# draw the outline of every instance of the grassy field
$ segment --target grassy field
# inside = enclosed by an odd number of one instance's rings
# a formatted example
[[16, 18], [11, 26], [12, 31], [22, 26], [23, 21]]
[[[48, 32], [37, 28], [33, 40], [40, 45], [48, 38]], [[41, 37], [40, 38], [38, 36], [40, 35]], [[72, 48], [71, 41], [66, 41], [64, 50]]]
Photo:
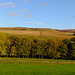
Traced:
[[0, 58], [0, 75], [75, 75], [75, 60], [59, 60], [45, 59], [37, 59], [23, 58]]
[[73, 33], [65, 32], [61, 32], [54, 30], [50, 29], [52, 30], [10, 30], [0, 29], [0, 33], [1, 32], [5, 33], [5, 35], [10, 36], [13, 34], [14, 35], [19, 35], [23, 36], [21, 35], [26, 36], [33, 36], [40, 37], [41, 36], [40, 31], [42, 33], [42, 37], [49, 38], [49, 37], [52, 38], [62, 38], [62, 39], [66, 38], [70, 38], [75, 37], [74, 35], [73, 37]]
[[7, 36], [12, 36], [14, 34], [3, 33]]

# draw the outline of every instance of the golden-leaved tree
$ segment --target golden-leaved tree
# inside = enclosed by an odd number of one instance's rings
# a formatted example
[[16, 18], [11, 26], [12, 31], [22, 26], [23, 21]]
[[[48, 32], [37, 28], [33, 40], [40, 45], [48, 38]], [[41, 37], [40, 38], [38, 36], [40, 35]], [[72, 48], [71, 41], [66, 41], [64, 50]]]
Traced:
[[5, 45], [6, 41], [6, 36], [2, 33], [0, 33], [0, 56], [5, 56], [6, 54], [6, 47]]

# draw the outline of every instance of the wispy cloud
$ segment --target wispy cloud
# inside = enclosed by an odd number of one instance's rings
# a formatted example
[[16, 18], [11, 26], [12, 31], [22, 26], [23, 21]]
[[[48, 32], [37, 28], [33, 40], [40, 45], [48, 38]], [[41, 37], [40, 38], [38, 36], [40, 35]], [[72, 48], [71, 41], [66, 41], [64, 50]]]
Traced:
[[74, 3], [72, 4], [71, 4], [70, 8], [75, 8], [75, 3]]
[[30, 18], [28, 17], [31, 17], [29, 13], [28, 14], [27, 12], [26, 17]]
[[32, 10], [36, 10], [36, 8], [32, 8]]
[[40, 3], [39, 6], [46, 6], [46, 4], [44, 3]]
[[23, 9], [20, 11], [27, 11], [27, 9]]
[[21, 16], [19, 14], [14, 12], [10, 12], [9, 14], [8, 12], [8, 16]]
[[[18, 13], [14, 12], [10, 12], [9, 11], [8, 16], [14, 17], [17, 16], [25, 18], [25, 15], [19, 15]], [[31, 17], [29, 13], [27, 13], [26, 16], [28, 18], [30, 18]]]
[[20, 12], [25, 11], [25, 12], [29, 10], [26, 9], [22, 9], [17, 12]]
[[2, 24], [0, 24], [0, 25], [4, 25]]
[[75, 18], [75, 15], [71, 16], [74, 18]]
[[65, 6], [61, 6], [61, 8], [67, 8]]
[[25, 23], [30, 24], [41, 25], [48, 25], [43, 23], [37, 22], [27, 22]]
[[24, 0], [25, 3], [26, 1], [26, 3], [30, 1], [31, 0]]
[[6, 8], [10, 6], [13, 8], [15, 7], [15, 3], [11, 2], [6, 2], [4, 3], [0, 3], [0, 7]]

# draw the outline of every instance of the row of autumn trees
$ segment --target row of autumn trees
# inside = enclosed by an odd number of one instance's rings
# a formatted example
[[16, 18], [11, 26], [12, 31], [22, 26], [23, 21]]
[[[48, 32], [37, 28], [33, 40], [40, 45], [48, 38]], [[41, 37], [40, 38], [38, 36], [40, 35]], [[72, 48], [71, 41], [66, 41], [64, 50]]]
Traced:
[[75, 59], [75, 38], [69, 39], [71, 40], [67, 39], [62, 40], [58, 39], [44, 39], [36, 37], [28, 37], [14, 36], [7, 37], [2, 33], [0, 33], [0, 56], [3, 57], [13, 57], [28, 58], [42, 58], [57, 59]]

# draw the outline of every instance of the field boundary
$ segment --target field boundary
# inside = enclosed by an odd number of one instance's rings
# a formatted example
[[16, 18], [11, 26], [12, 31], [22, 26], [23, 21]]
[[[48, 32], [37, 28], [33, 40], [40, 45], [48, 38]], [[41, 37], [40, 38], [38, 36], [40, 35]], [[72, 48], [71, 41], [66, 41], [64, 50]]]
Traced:
[[56, 63], [69, 64], [75, 64], [75, 62], [68, 61], [64, 62], [66, 61], [59, 61], [61, 60], [55, 61], [49, 60], [51, 61], [47, 60], [39, 60], [31, 59], [33, 60], [25, 59], [26, 60], [22, 59], [24, 60], [18, 59], [0, 59], [0, 61], [14, 61], [27, 62], [38, 62], [51, 63]]

